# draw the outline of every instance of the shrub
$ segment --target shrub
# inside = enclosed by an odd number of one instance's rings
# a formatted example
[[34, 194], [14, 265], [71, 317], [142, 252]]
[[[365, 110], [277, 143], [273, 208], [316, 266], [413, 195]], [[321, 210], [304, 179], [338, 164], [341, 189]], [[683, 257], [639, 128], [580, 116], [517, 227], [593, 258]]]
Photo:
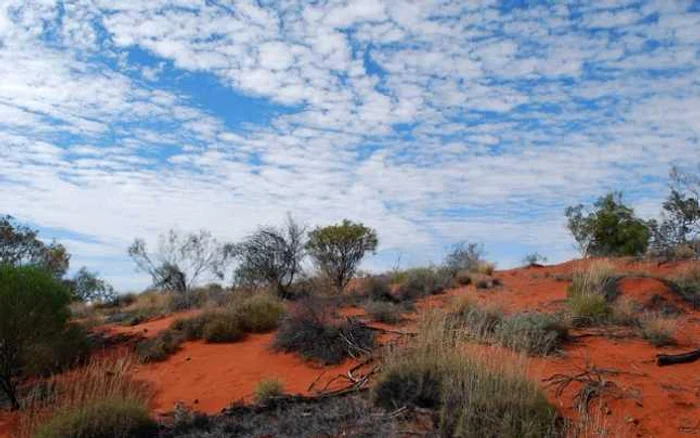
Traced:
[[575, 295], [569, 297], [567, 301], [568, 305], [573, 317], [574, 324], [578, 326], [582, 326], [602, 323], [608, 320], [612, 312], [610, 305], [604, 297], [599, 295]]
[[495, 264], [486, 262], [482, 262], [477, 265], [476, 272], [483, 275], [492, 276], [495, 270]]
[[616, 323], [622, 325], [636, 325], [638, 322], [637, 314], [641, 311], [641, 306], [633, 300], [628, 297], [622, 297], [616, 301], [612, 307], [612, 320]]
[[455, 278], [456, 282], [461, 285], [466, 286], [472, 283], [472, 279], [471, 274], [469, 271], [459, 270], [455, 276]]
[[446, 270], [434, 268], [415, 268], [406, 272], [406, 280], [399, 286], [398, 295], [402, 301], [413, 300], [431, 295], [438, 294], [453, 286], [453, 280], [451, 274]]
[[254, 394], [255, 402], [261, 404], [268, 402], [272, 398], [280, 396], [284, 393], [284, 388], [283, 383], [278, 379], [276, 378], [262, 379], [255, 387]]
[[516, 351], [536, 355], [545, 356], [557, 351], [566, 340], [568, 336], [568, 329], [553, 317], [543, 313], [530, 312], [513, 315], [502, 320], [496, 330], [495, 336], [499, 344]]
[[164, 361], [171, 355], [178, 351], [184, 339], [181, 333], [171, 330], [165, 330], [157, 335], [153, 338], [140, 341], [136, 347], [136, 353], [140, 361], [144, 363]]
[[284, 304], [277, 298], [268, 294], [256, 294], [248, 298], [233, 306], [233, 312], [237, 315], [240, 325], [245, 332], [258, 333], [268, 332], [277, 328], [284, 311]]
[[389, 324], [396, 324], [401, 321], [401, 308], [397, 305], [389, 302], [379, 301], [369, 301], [364, 305], [365, 310], [372, 320]]
[[308, 300], [299, 303], [283, 320], [276, 335], [274, 343], [275, 349], [286, 352], [296, 352], [306, 358], [316, 360], [328, 364], [336, 364], [341, 362], [349, 356], [365, 353], [374, 346], [374, 332], [353, 318], [342, 322], [335, 322], [328, 308], [313, 300]]
[[8, 265], [0, 265], [0, 388], [7, 396], [13, 409], [20, 407], [16, 391], [16, 381], [24, 369], [31, 368], [33, 357], [29, 353], [31, 348], [38, 345], [43, 345], [54, 351], [52, 347], [60, 339], [59, 335], [64, 333], [69, 312], [70, 292], [49, 273], [38, 268], [29, 266], [15, 267]]
[[479, 273], [472, 273], [471, 278], [472, 282], [477, 289], [491, 289], [500, 284], [498, 280], [488, 275]]
[[202, 328], [202, 338], [209, 343], [227, 343], [239, 341], [245, 337], [245, 332], [240, 320], [237, 315], [229, 311], [215, 311], [203, 316], [204, 322]]
[[685, 268], [672, 277], [673, 288], [684, 300], [688, 302], [696, 308], [700, 307], [700, 265], [690, 265]]
[[390, 278], [383, 276], [373, 276], [363, 280], [357, 292], [362, 296], [368, 298], [369, 300], [377, 302], [382, 301], [393, 302], [397, 300], [392, 293], [390, 285]]
[[451, 275], [455, 275], [460, 271], [472, 272], [477, 270], [480, 265], [484, 263], [483, 259], [485, 252], [482, 244], [475, 243], [460, 242], [455, 244], [445, 258], [444, 265]]
[[455, 323], [468, 329], [468, 334], [470, 338], [478, 342], [486, 341], [492, 338], [504, 317], [502, 311], [495, 306], [481, 307], [474, 304], [466, 298], [462, 298], [454, 304], [452, 316]]
[[64, 330], [48, 341], [38, 342], [30, 346], [26, 352], [27, 357], [24, 372], [29, 375], [41, 375], [46, 376], [63, 370], [83, 362], [89, 357], [91, 346], [88, 336], [87, 330], [81, 325], [73, 323], [68, 323]]
[[533, 437], [559, 436], [560, 432], [557, 427], [557, 412], [548, 402], [535, 383], [526, 379], [523, 362], [517, 358], [483, 357], [468, 356], [461, 352], [459, 346], [463, 340], [442, 314], [432, 313], [423, 320], [417, 335], [406, 348], [390, 350], [386, 356], [378, 380], [372, 391], [372, 398], [377, 405], [393, 410], [403, 406], [415, 406], [435, 409], [439, 436], [450, 436], [498, 437], [502, 436]]
[[672, 345], [675, 343], [673, 335], [677, 325], [676, 320], [663, 317], [657, 314], [646, 313], [640, 320], [640, 333], [643, 339], [647, 340], [653, 345], [657, 347]]
[[541, 265], [547, 262], [547, 257], [542, 255], [537, 252], [527, 253], [523, 259], [523, 264], [526, 266], [534, 266]]

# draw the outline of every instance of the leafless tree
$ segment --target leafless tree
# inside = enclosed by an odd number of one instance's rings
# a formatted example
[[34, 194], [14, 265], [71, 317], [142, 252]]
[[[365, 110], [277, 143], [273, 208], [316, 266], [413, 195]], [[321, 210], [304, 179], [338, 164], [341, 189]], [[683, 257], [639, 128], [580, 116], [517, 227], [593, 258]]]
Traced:
[[301, 272], [301, 264], [305, 254], [304, 249], [306, 228], [288, 216], [285, 225], [281, 227], [262, 227], [235, 246], [235, 253], [240, 262], [235, 272], [236, 280], [239, 284], [248, 285], [271, 285], [281, 297], [285, 298], [289, 296], [289, 289], [295, 279]]
[[141, 239], [135, 239], [128, 251], [129, 256], [133, 259], [139, 269], [149, 274], [152, 278], [154, 287], [171, 290], [182, 293], [186, 293], [198, 282], [216, 279], [223, 279], [226, 266], [232, 254], [232, 247], [218, 242], [209, 231], [201, 230], [196, 233], [183, 234], [171, 229], [166, 235], [160, 235], [157, 254], [149, 255], [145, 241]]

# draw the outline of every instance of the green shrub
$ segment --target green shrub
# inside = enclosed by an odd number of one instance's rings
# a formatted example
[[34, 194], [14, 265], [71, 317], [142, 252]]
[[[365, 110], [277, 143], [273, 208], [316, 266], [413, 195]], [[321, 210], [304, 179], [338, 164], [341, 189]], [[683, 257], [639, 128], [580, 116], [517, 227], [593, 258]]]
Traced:
[[388, 324], [398, 324], [401, 320], [401, 308], [397, 305], [389, 302], [377, 301], [369, 301], [364, 305], [364, 309], [372, 320]]
[[472, 283], [472, 277], [470, 271], [460, 270], [455, 275], [455, 281], [459, 284], [465, 286], [466, 286]]
[[70, 313], [68, 307], [71, 297], [69, 291], [49, 273], [38, 268], [29, 266], [15, 267], [8, 265], [0, 265], [0, 389], [5, 393], [14, 409], [20, 408], [16, 390], [17, 377], [22, 377], [23, 370], [32, 367], [33, 356], [29, 354], [34, 346], [43, 345], [52, 351], [66, 329], [66, 323]]
[[405, 281], [399, 286], [398, 293], [399, 298], [403, 301], [410, 301], [432, 295], [441, 293], [454, 285], [452, 276], [449, 271], [444, 269], [432, 268], [417, 268], [407, 271]]
[[151, 437], [157, 430], [157, 424], [150, 418], [146, 405], [133, 404], [133, 400], [115, 397], [97, 401], [93, 403], [56, 412], [44, 425], [40, 426], [34, 435], [34, 438], [126, 438]]
[[545, 356], [558, 350], [568, 337], [568, 331], [566, 327], [550, 315], [533, 312], [514, 314], [502, 320], [497, 327], [495, 336], [499, 344], [516, 351], [534, 355]]
[[182, 343], [185, 339], [181, 333], [171, 330], [165, 330], [157, 335], [153, 338], [140, 341], [136, 347], [136, 352], [139, 359], [142, 363], [157, 362], [163, 361], [179, 350]]
[[281, 396], [284, 392], [284, 384], [278, 379], [276, 378], [262, 379], [256, 386], [254, 392], [255, 403], [263, 404], [267, 402], [271, 399], [275, 397]]
[[254, 333], [262, 333], [271, 331], [277, 327], [285, 309], [281, 300], [271, 295], [265, 294], [257, 294], [244, 300], [233, 309], [237, 316], [241, 327], [244, 331]]
[[392, 302], [396, 300], [392, 293], [390, 285], [390, 279], [384, 276], [373, 276], [363, 280], [358, 290], [359, 295], [375, 302], [383, 301]]
[[24, 372], [29, 375], [42, 375], [46, 376], [63, 370], [83, 362], [89, 357], [91, 346], [88, 336], [87, 330], [81, 325], [73, 323], [69, 323], [62, 332], [48, 342], [38, 342], [30, 346], [27, 351], [26, 365]]
[[604, 323], [609, 320], [612, 313], [612, 309], [610, 305], [604, 297], [599, 295], [577, 295], [575, 296], [570, 296], [567, 301], [568, 305], [573, 317], [574, 325], [581, 326]]
[[209, 343], [226, 343], [235, 342], [241, 340], [245, 337], [245, 332], [240, 320], [236, 314], [229, 311], [222, 311], [220, 312], [211, 312], [204, 316], [204, 322], [202, 328], [202, 338]]
[[336, 364], [353, 355], [362, 354], [367, 352], [374, 347], [374, 332], [370, 329], [356, 320], [334, 321], [328, 308], [315, 300], [307, 300], [297, 304], [283, 320], [276, 334], [274, 345], [275, 349], [286, 352], [296, 352], [306, 358], [320, 361], [326, 364]]

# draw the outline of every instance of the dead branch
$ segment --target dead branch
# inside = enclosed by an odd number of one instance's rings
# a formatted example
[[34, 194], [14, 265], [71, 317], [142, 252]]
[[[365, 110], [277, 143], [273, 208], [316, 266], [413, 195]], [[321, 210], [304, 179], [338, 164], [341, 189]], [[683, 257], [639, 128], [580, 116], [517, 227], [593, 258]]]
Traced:
[[664, 366], [687, 363], [691, 363], [700, 360], [700, 349], [681, 354], [667, 355], [669, 354], [656, 354], [656, 360], [657, 366]]

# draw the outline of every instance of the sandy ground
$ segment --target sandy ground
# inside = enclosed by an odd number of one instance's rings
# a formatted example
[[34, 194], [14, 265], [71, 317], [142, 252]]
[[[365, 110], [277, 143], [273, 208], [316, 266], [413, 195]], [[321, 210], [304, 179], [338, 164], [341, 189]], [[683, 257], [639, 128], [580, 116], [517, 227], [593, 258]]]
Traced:
[[[682, 309], [675, 335], [678, 344], [672, 347], [656, 348], [623, 329], [605, 330], [598, 328], [575, 331], [576, 341], [567, 346], [563, 355], [544, 358], [533, 358], [529, 361], [528, 374], [543, 386], [549, 399], [567, 415], [574, 417], [573, 398], [578, 387], [573, 385], [556, 398], [555, 387], [547, 387], [543, 380], [557, 373], [574, 374], [591, 367], [605, 370], [603, 376], [611, 389], [603, 399], [598, 422], [615, 430], [614, 436], [672, 437], [700, 435], [700, 362], [660, 368], [655, 365], [656, 353], [675, 353], [700, 348], [700, 312], [693, 310], [669, 291], [663, 283], [651, 278], [632, 277], [622, 280], [619, 285], [620, 295], [647, 305], [656, 294]], [[180, 351], [163, 362], [138, 366], [135, 372], [136, 377], [151, 383], [156, 392], [152, 405], [155, 414], [170, 411], [178, 402], [205, 413], [215, 413], [236, 401], [250, 401], [256, 384], [263, 378], [276, 378], [282, 381], [287, 392], [309, 394], [323, 387], [328, 380], [354, 365], [351, 361], [333, 367], [323, 367], [290, 354], [274, 352], [271, 347], [274, 333], [260, 335], [251, 335], [241, 342], [230, 344], [185, 343]], [[499, 306], [507, 312], [534, 310], [554, 313], [564, 307], [569, 274], [585, 266], [590, 261], [572, 261], [561, 265], [500, 271], [496, 273], [503, 285], [493, 290], [477, 290], [472, 286], [455, 289], [443, 295], [431, 297], [419, 304], [419, 308], [443, 306], [456, 296], [468, 294], [481, 303]], [[154, 320], [132, 327], [109, 326], [100, 329], [115, 333], [150, 337], [167, 328], [176, 317], [189, 316], [191, 312]], [[615, 264], [620, 272], [642, 272], [654, 275], [669, 275], [684, 266], [678, 263], [661, 265], [616, 259]], [[0, 437], [8, 427], [9, 415], [0, 415]], [[344, 309], [343, 315], [362, 315], [359, 309]], [[310, 390], [309, 385], [318, 378], [315, 388]], [[476, 346], [495, 351], [496, 347]], [[403, 326], [409, 328], [413, 323], [409, 320]]]

